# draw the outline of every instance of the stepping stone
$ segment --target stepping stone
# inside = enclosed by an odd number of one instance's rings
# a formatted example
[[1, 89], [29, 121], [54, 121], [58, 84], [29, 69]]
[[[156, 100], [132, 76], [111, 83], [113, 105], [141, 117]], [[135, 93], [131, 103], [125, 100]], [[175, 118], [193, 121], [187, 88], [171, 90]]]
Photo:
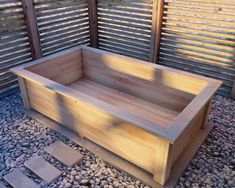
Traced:
[[70, 167], [77, 164], [82, 160], [83, 156], [81, 153], [71, 148], [60, 141], [56, 141], [56, 142], [45, 148], [43, 149], [55, 158], [66, 165]]
[[4, 184], [0, 182], [0, 188], [7, 188]]
[[56, 179], [57, 178], [62, 174], [62, 172], [51, 164], [41, 157], [42, 156], [34, 155], [30, 160], [26, 161], [24, 165], [34, 173], [44, 180], [45, 181], [49, 183]]
[[14, 170], [14, 171], [10, 173], [5, 176], [4, 177], [4, 178], [12, 187], [17, 188], [40, 188], [40, 186], [38, 185], [25, 175], [19, 170]]

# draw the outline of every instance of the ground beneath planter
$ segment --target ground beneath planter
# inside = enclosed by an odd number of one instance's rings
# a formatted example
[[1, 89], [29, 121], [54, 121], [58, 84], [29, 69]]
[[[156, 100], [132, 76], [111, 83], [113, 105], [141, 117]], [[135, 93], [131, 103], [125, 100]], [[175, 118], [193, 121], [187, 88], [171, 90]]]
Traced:
[[[139, 181], [107, 164], [90, 152], [43, 125], [26, 115], [20, 96], [19, 91], [4, 98], [0, 99], [0, 183], [9, 186], [2, 177], [17, 168], [19, 169], [34, 181], [44, 187], [129, 187], [148, 187]], [[209, 118], [214, 127], [205, 142], [200, 148], [187, 168], [175, 187], [231, 187], [235, 187], [235, 101], [221, 96], [216, 96], [213, 102], [212, 111]], [[24, 162], [30, 158], [35, 153], [47, 160], [63, 172], [59, 178], [51, 184], [47, 184], [24, 167]], [[66, 166], [50, 156], [42, 149], [58, 140], [79, 151], [85, 156], [78, 166], [77, 165], [72, 168]]]

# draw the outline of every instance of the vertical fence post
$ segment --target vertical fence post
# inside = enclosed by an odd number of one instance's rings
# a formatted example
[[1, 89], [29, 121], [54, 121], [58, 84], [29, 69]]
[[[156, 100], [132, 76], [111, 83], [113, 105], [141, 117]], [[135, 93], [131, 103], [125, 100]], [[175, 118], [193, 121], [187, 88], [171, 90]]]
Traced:
[[235, 98], [235, 81], [234, 81], [232, 89], [231, 96], [234, 100]]
[[154, 63], [158, 63], [159, 57], [160, 48], [161, 36], [162, 27], [163, 15], [164, 4], [164, 0], [153, 0], [152, 20], [151, 38], [150, 53], [150, 57], [149, 61]]
[[98, 23], [97, 6], [97, 0], [88, 0], [88, 9], [89, 17], [90, 33], [90, 43], [91, 47], [93, 47], [98, 48], [99, 44], [98, 35]]
[[37, 19], [35, 10], [33, 2], [33, 0], [21, 0], [25, 19], [26, 27], [28, 33], [29, 41], [31, 49], [33, 59], [37, 59], [42, 57], [42, 50], [39, 35], [38, 27], [37, 23]]

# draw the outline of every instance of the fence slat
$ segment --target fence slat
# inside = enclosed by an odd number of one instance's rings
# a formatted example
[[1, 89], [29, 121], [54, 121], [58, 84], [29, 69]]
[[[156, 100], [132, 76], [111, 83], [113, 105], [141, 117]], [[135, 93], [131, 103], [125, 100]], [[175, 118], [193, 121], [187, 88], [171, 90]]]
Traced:
[[235, 54], [234, 56], [235, 48], [235, 2], [224, 0], [164, 0], [164, 7], [162, 25], [161, 41], [159, 59], [159, 63], [163, 65], [199, 74], [218, 79], [223, 81], [223, 86], [219, 89], [218, 93], [228, 96], [234, 95], [232, 91], [235, 75]]
[[[34, 0], [34, 5], [36, 12], [41, 43], [43, 56], [45, 56], [70, 48], [79, 45], [89, 45], [90, 43], [89, 23], [88, 8], [88, 0], [81, 0], [77, 1], [65, 0], [61, 1], [51, 0]], [[87, 41], [87, 36], [89, 38]]]
[[99, 44], [99, 48], [121, 54], [146, 60], [150, 59], [151, 29], [152, 25], [152, 21], [153, 1], [140, 0], [126, 1], [106, 1], [98, 0], [97, 9], [98, 13], [98, 24]]

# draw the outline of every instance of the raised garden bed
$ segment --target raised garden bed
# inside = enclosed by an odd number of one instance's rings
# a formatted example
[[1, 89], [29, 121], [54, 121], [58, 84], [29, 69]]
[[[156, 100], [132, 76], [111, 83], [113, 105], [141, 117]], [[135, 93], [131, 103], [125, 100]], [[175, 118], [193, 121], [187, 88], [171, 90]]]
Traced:
[[[176, 171], [173, 168], [181, 157], [189, 155], [187, 148], [195, 139], [196, 147], [201, 143], [196, 141], [197, 135], [203, 131], [208, 134], [207, 121], [211, 100], [215, 92], [221, 85], [220, 81], [215, 80], [138, 60], [88, 47], [78, 47], [47, 57], [11, 70], [18, 75], [21, 91], [25, 107], [29, 109], [31, 108], [49, 117], [55, 121], [78, 133], [82, 138], [86, 138], [139, 167], [153, 176], [153, 180], [163, 186], [169, 177], [176, 176], [170, 172]], [[188, 159], [183, 161], [184, 165], [188, 163]]]

